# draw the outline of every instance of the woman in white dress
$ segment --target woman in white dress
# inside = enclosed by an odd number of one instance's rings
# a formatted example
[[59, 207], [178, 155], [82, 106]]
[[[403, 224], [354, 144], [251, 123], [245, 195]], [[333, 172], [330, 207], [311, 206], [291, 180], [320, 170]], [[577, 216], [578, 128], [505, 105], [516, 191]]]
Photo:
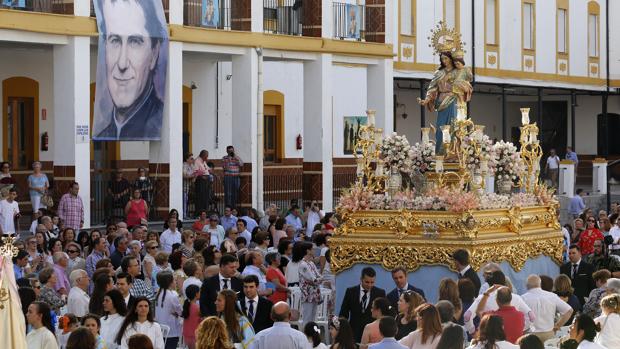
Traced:
[[122, 324], [115, 338], [115, 343], [120, 346], [121, 349], [128, 349], [128, 339], [133, 335], [137, 333], [146, 335], [151, 339], [154, 349], [164, 349], [164, 342], [161, 328], [158, 323], [154, 322], [152, 314], [150, 311], [150, 301], [145, 297], [137, 297]]
[[575, 317], [573, 324], [569, 328], [569, 338], [566, 342], [562, 343], [562, 348], [591, 349], [611, 349], [616, 347], [605, 347], [595, 343], [594, 340], [597, 334], [598, 328], [593, 319], [588, 314], [580, 314]]
[[503, 319], [496, 315], [487, 314], [482, 317], [477, 338], [472, 341], [472, 345], [467, 348], [470, 349], [485, 349], [489, 348], [500, 349], [518, 349], [520, 347], [507, 341], [506, 340], [504, 329]]
[[612, 294], [604, 297], [601, 301], [601, 308], [603, 315], [595, 319], [595, 322], [600, 326], [600, 332], [594, 342], [608, 348], [620, 348], [620, 295], [616, 294]]
[[53, 330], [54, 330], [51, 319], [51, 308], [45, 303], [36, 301], [29, 305], [26, 317], [28, 322], [33, 328], [26, 337], [27, 349], [58, 349], [58, 345]]
[[105, 314], [101, 319], [101, 325], [100, 334], [106, 344], [108, 349], [115, 349], [120, 346], [115, 341], [116, 334], [117, 335], [127, 313], [126, 304], [120, 290], [114, 289], [107, 292], [104, 297], [103, 303], [103, 307]]
[[329, 349], [325, 344], [321, 342], [321, 335], [320, 330], [318, 326], [315, 322], [312, 321], [305, 324], [304, 333], [307, 337], [308, 341], [313, 349]]
[[417, 329], [400, 340], [399, 343], [411, 349], [435, 349], [441, 338], [442, 328], [439, 313], [434, 305], [426, 303], [417, 307], [415, 311], [418, 318]]

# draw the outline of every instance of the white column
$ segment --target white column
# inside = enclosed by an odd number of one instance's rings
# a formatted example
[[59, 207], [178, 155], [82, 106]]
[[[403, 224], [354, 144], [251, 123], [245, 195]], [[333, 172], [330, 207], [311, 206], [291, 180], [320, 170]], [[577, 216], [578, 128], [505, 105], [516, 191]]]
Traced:
[[331, 85], [332, 77], [332, 54], [320, 54], [316, 60], [304, 62], [304, 123], [303, 127], [304, 137], [304, 145], [303, 150], [304, 162], [322, 162], [322, 205], [325, 212], [333, 210], [333, 155], [332, 94]]
[[322, 0], [322, 14], [321, 33], [322, 37], [327, 38], [333, 38], [333, 0]]
[[84, 228], [90, 227], [90, 139], [89, 135], [90, 121], [90, 37], [69, 37], [67, 45], [55, 45], [53, 49], [53, 71], [54, 107], [54, 113], [52, 117], [54, 124], [54, 138], [49, 140], [54, 150], [54, 166], [75, 166], [75, 178], [56, 178], [56, 180], [70, 181], [74, 180], [80, 184], [80, 193], [84, 206]]
[[89, 0], [74, 0], [73, 4], [74, 10], [74, 15], [76, 16], [80, 16], [89, 17], [90, 15], [90, 7], [91, 1]]
[[607, 161], [604, 159], [595, 159], [593, 162], [593, 192], [599, 194], [607, 194]]
[[217, 157], [214, 151], [216, 140], [216, 119], [217, 108], [216, 103], [217, 99], [216, 92], [219, 89], [215, 86], [221, 83], [217, 78], [217, 61], [205, 60], [198, 61], [184, 62], [185, 74], [191, 73], [191, 80], [196, 84], [197, 88], [192, 91], [193, 95], [192, 104], [192, 127], [194, 131], [192, 133], [192, 151], [194, 156], [198, 156], [199, 152], [203, 149], [209, 150], [211, 160]]
[[[251, 32], [260, 32], [262, 33], [264, 29], [263, 14], [264, 0], [251, 0]], [[230, 0], [233, 1], [242, 1], [240, 0]]]
[[[257, 93], [258, 57], [254, 48], [248, 48], [243, 55], [232, 56], [232, 90], [234, 94], [232, 106], [232, 144], [235, 148], [236, 153], [240, 156], [244, 163], [250, 163], [252, 168], [251, 171], [252, 195], [252, 207], [259, 209], [265, 209], [256, 207], [258, 195], [257, 190], [257, 176], [264, 174], [259, 174], [257, 168]], [[225, 147], [229, 144], [222, 144], [221, 147]]]
[[570, 197], [574, 197], [575, 175], [575, 165], [572, 161], [568, 160], [563, 160], [560, 162], [559, 179], [559, 184], [558, 195]]
[[167, 73], [166, 94], [164, 102], [164, 108], [160, 141], [151, 141], [149, 149], [149, 159], [150, 163], [162, 164], [169, 164], [169, 184], [168, 205], [169, 209], [174, 208], [179, 211], [179, 216], [183, 218], [182, 191], [182, 167], [183, 163], [182, 146], [182, 99], [183, 43], [172, 41], [169, 44], [169, 53]]
[[367, 108], [376, 110], [376, 122], [377, 126], [384, 129], [384, 135], [392, 133], [394, 129], [393, 106], [393, 63], [391, 59], [379, 60], [378, 64], [368, 66], [367, 73]]

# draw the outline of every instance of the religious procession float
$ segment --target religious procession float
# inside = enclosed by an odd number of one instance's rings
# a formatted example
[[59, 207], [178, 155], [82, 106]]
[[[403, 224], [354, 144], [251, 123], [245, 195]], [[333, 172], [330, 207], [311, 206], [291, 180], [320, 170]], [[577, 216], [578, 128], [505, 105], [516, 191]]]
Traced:
[[440, 266], [444, 269], [418, 276], [437, 286], [436, 279], [453, 273], [452, 252], [464, 248], [470, 252], [472, 267], [476, 270], [488, 262], [502, 263], [518, 274], [530, 260], [529, 269], [557, 274], [557, 265], [562, 261], [563, 243], [557, 212], [559, 205], [551, 189], [538, 181], [542, 151], [538, 138], [539, 127], [529, 121], [529, 108], [522, 108], [522, 122], [519, 145], [503, 141], [493, 142], [484, 132], [484, 126], [475, 124], [474, 119], [467, 116], [466, 105], [472, 94], [471, 73], [464, 63], [460, 34], [440, 23], [433, 32], [432, 44], [442, 63], [429, 86], [426, 98], [417, 102], [438, 113], [435, 140], [431, 139], [431, 128], [421, 128], [422, 141], [411, 145], [403, 135], [394, 134], [384, 137], [382, 129], [376, 127], [374, 111], [367, 111], [368, 124], [361, 127], [354, 154], [357, 162], [357, 179], [353, 186], [342, 193], [337, 209], [341, 223], [330, 242], [332, 269], [343, 283], [350, 284], [360, 276], [358, 272], [347, 274], [353, 266], [380, 266], [388, 270], [401, 265], [413, 273], [423, 266]]

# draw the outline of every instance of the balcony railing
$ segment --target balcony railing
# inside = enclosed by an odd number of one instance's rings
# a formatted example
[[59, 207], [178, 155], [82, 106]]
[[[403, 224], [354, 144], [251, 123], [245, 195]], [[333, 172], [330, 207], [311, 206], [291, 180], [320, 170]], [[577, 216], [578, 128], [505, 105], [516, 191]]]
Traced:
[[298, 0], [264, 0], [263, 17], [264, 15], [264, 32], [268, 33], [290, 35], [302, 36], [302, 2]]
[[214, 28], [227, 30], [231, 30], [231, 1], [235, 0], [206, 1], [204, 8], [203, 7], [203, 0], [184, 0], [184, 25], [198, 27]]
[[335, 38], [361, 41], [365, 41], [366, 22], [365, 18], [366, 12], [365, 5], [361, 5], [333, 2], [334, 36]]
[[73, 6], [73, 0], [0, 0], [0, 8], [26, 11], [72, 15], [74, 13]]

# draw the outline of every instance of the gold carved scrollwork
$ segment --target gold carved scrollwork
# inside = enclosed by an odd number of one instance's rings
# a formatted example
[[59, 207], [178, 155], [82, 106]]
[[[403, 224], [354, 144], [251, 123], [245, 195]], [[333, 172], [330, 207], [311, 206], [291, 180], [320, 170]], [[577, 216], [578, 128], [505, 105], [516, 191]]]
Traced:
[[462, 248], [469, 250], [472, 256], [471, 263], [475, 270], [489, 261], [499, 262], [506, 261], [516, 270], [520, 270], [527, 260], [542, 255], [550, 256], [556, 263], [561, 264], [563, 250], [561, 229], [556, 215], [557, 203], [552, 202], [544, 206], [491, 210], [479, 210], [472, 212], [420, 211], [405, 210], [393, 211], [370, 211], [340, 212], [344, 222], [335, 230], [335, 235], [330, 241], [332, 252], [332, 269], [337, 273], [347, 269], [357, 263], [379, 264], [388, 269], [398, 266], [403, 266], [412, 271], [423, 265], [441, 264], [452, 268], [451, 254], [457, 249]]

